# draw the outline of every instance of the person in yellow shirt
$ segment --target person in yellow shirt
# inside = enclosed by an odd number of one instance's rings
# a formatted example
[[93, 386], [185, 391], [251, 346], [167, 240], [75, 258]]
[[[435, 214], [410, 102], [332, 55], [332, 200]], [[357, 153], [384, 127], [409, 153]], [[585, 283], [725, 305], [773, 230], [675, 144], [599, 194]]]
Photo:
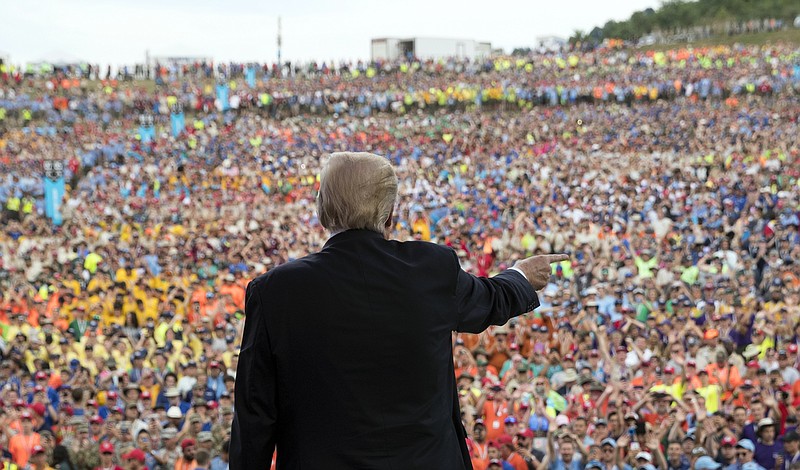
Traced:
[[708, 372], [705, 370], [698, 371], [698, 377], [702, 386], [696, 388], [695, 391], [704, 398], [706, 411], [711, 415], [719, 410], [721, 393], [722, 390], [719, 384], [715, 383], [710, 383]]
[[131, 287], [138, 279], [138, 272], [134, 269], [128, 269], [124, 266], [116, 270], [114, 278], [116, 283], [124, 283]]

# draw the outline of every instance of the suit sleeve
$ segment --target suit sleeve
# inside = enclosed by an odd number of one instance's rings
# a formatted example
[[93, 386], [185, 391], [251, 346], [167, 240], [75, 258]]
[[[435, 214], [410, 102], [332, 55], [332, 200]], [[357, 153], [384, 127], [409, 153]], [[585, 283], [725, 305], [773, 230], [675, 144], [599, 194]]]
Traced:
[[469, 274], [459, 267], [456, 288], [457, 327], [455, 331], [470, 333], [480, 333], [491, 325], [503, 325], [511, 318], [531, 311], [539, 306], [539, 300], [535, 290], [520, 272], [512, 270], [506, 270], [491, 278], [482, 278]]
[[265, 469], [265, 462], [270, 462], [276, 444], [277, 424], [277, 402], [276, 365], [272, 353], [266, 327], [264, 307], [261, 301], [260, 288], [254, 281], [247, 286], [245, 312], [245, 323], [235, 385], [236, 401], [230, 446], [230, 468], [234, 470]]

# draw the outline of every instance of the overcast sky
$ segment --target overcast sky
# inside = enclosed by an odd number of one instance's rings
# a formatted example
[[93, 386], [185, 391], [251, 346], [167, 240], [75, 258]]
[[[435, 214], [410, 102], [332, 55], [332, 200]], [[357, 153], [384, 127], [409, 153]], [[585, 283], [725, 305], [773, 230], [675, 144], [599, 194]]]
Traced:
[[149, 49], [152, 56], [201, 55], [220, 60], [251, 61], [274, 61], [277, 55], [277, 18], [281, 15], [283, 24], [283, 58], [291, 60], [369, 59], [371, 37], [450, 37], [487, 41], [506, 50], [535, 45], [537, 37], [551, 35], [567, 38], [576, 29], [588, 30], [610, 19], [626, 19], [636, 10], [658, 6], [659, 0], [463, 0], [456, 1], [414, 0], [286, 0], [282, 1], [226, 0], [0, 0], [0, 54], [8, 55], [14, 63], [44, 60], [87, 60], [95, 63], [118, 65], [144, 61], [145, 51]]

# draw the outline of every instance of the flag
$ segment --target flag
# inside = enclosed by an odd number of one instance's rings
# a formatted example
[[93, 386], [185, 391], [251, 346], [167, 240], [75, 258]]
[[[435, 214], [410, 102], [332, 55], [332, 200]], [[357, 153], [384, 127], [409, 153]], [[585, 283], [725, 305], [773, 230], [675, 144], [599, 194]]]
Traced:
[[65, 191], [65, 181], [63, 175], [54, 180], [48, 178], [44, 178], [45, 212], [47, 217], [49, 217], [55, 225], [60, 225], [63, 221], [60, 211], [60, 207]]
[[230, 106], [229, 103], [229, 88], [227, 84], [220, 84], [216, 86], [217, 98], [219, 102], [218, 106], [220, 110], [224, 111], [228, 110]]
[[249, 66], [246, 70], [245, 76], [246, 80], [247, 83], [250, 88], [255, 88], [256, 86], [256, 71], [255, 67], [251, 66]]
[[146, 143], [151, 141], [155, 139], [155, 135], [156, 135], [154, 126], [141, 125], [139, 128], [139, 134], [141, 142]]
[[179, 136], [181, 132], [185, 129], [185, 114], [181, 111], [179, 112], [173, 112], [171, 115], [171, 125], [172, 135], [175, 137]]

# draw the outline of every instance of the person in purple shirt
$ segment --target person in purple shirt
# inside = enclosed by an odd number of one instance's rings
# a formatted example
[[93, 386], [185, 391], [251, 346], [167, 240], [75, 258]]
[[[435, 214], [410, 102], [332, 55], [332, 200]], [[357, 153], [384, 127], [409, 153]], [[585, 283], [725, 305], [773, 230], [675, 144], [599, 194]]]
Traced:
[[783, 453], [778, 460], [778, 470], [789, 470], [792, 466], [800, 461], [800, 435], [795, 431], [790, 431], [785, 434], [782, 439], [784, 448]]
[[783, 455], [783, 443], [778, 439], [776, 422], [771, 418], [764, 418], [759, 421], [757, 435], [758, 439], [755, 445], [754, 459], [758, 464], [767, 469], [774, 469], [777, 456]]
[[760, 420], [766, 418], [767, 412], [766, 406], [759, 400], [753, 400], [751, 403], [751, 408], [750, 410], [753, 421], [745, 425], [742, 432], [741, 438], [749, 440], [752, 442], [758, 440], [758, 431], [757, 427]]

